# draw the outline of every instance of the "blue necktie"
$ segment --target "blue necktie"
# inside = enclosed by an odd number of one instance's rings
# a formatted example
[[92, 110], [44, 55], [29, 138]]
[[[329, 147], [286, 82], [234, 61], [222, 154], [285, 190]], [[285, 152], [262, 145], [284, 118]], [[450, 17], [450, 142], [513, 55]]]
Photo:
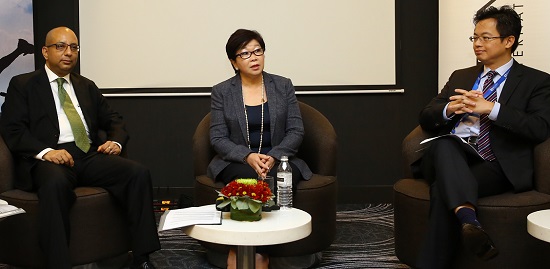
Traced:
[[[487, 161], [492, 161], [496, 159], [493, 152], [491, 148], [489, 134], [491, 127], [491, 121], [488, 117], [488, 114], [484, 114], [480, 116], [480, 131], [477, 145], [478, 147], [478, 153]], [[494, 71], [489, 71], [486, 76], [487, 76], [483, 86], [483, 94], [494, 85], [493, 79], [497, 73]], [[494, 102], [496, 101], [497, 94], [496, 88], [486, 99], [487, 101]]]

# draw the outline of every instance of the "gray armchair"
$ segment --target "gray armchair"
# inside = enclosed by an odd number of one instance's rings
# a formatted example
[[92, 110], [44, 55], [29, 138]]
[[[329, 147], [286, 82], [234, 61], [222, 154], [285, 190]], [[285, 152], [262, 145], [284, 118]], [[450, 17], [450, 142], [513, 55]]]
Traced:
[[[481, 268], [485, 269], [496, 268], [539, 268], [545, 264], [550, 264], [550, 244], [536, 239], [527, 233], [527, 215], [532, 212], [550, 208], [550, 139], [535, 148], [535, 190], [519, 193], [507, 193], [481, 198], [478, 202], [478, 217], [484, 228], [491, 237], [500, 253], [497, 257], [487, 262], [479, 260], [467, 250], [461, 247], [456, 259], [455, 268], [466, 268], [470, 269]], [[404, 140], [402, 146], [405, 177], [394, 184], [395, 252], [400, 261], [416, 268], [416, 259], [423, 240], [428, 222], [429, 204], [429, 185], [424, 179], [414, 179], [410, 166], [412, 162], [420, 158], [422, 153], [418, 151], [423, 145], [418, 145], [421, 140], [432, 136], [417, 126]]]
[[[125, 214], [117, 207], [109, 194], [103, 188], [87, 187], [80, 187], [75, 190], [77, 198], [70, 215], [71, 229], [70, 256], [73, 265], [82, 265], [122, 255], [129, 251], [129, 238], [128, 225], [125, 218]], [[38, 219], [38, 198], [36, 193], [18, 190], [13, 188], [13, 182], [17, 179], [14, 172], [13, 158], [2, 137], [0, 137], [0, 199], [6, 200], [10, 204], [24, 209], [26, 213], [12, 216], [0, 221], [0, 263], [8, 264], [16, 267], [33, 268], [44, 268], [44, 255], [39, 247], [38, 232], [38, 227], [40, 223]]]
[[[273, 256], [295, 256], [313, 254], [328, 248], [334, 240], [336, 229], [336, 200], [337, 192], [336, 169], [337, 142], [335, 130], [329, 121], [318, 111], [305, 103], [299, 102], [300, 111], [303, 119], [305, 134], [302, 144], [297, 155], [306, 162], [314, 174], [310, 180], [302, 181], [298, 184], [293, 203], [294, 207], [304, 210], [312, 216], [312, 232], [308, 237], [294, 242], [266, 247], [266, 252]], [[195, 180], [195, 191], [194, 196], [195, 206], [199, 206], [214, 203], [217, 196], [216, 190], [220, 190], [224, 184], [207, 177], [206, 173], [209, 162], [216, 155], [210, 144], [209, 128], [210, 124], [210, 114], [207, 114], [197, 127], [193, 139], [193, 152]], [[221, 253], [227, 253], [229, 247], [205, 242], [200, 242], [203, 246]]]

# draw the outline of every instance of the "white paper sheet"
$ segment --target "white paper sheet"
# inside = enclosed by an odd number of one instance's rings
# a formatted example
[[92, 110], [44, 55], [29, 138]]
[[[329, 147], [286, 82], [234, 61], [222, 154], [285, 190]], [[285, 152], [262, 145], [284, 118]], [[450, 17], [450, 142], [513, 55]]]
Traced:
[[192, 207], [180, 209], [170, 210], [165, 211], [161, 217], [158, 229], [158, 231], [162, 231], [172, 229], [179, 228], [191, 225], [196, 225], [200, 224], [204, 225], [208, 224], [213, 225], [217, 225], [221, 224], [222, 216], [222, 212], [217, 210], [211, 205], [205, 205], [207, 206], [196, 207]]

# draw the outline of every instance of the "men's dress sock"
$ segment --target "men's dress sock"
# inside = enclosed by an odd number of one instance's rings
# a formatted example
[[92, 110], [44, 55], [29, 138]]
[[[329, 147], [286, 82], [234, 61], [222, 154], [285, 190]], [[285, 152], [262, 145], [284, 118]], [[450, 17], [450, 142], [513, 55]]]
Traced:
[[456, 213], [456, 215], [461, 224], [463, 224], [468, 223], [476, 226], [481, 227], [481, 225], [477, 219], [476, 212], [471, 208], [465, 207], [461, 207]]

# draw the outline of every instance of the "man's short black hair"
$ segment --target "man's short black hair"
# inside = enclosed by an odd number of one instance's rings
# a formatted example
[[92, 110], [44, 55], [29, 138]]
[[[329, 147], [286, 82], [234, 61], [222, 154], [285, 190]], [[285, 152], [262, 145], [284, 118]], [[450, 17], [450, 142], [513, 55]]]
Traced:
[[476, 24], [480, 21], [487, 19], [494, 18], [497, 22], [497, 30], [501, 37], [515, 36], [515, 41], [512, 47], [512, 52], [515, 51], [519, 44], [519, 37], [521, 33], [521, 28], [522, 28], [520, 16], [517, 14], [513, 8], [507, 5], [498, 8], [490, 6], [485, 9], [478, 10], [473, 19], [474, 24]]

